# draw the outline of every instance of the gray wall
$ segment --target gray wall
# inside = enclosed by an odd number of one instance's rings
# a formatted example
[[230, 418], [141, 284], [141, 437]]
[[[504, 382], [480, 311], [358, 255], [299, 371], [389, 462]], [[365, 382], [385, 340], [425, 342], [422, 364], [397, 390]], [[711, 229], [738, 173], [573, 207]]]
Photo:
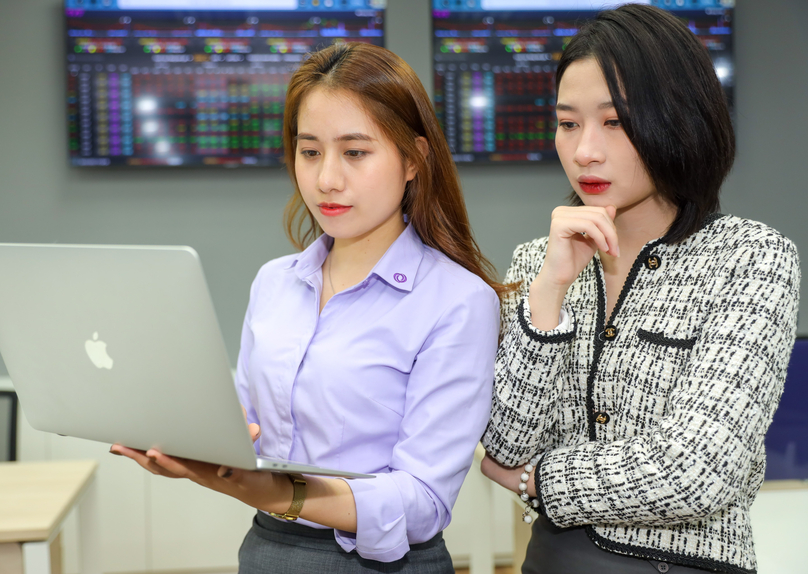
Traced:
[[[143, 244], [190, 244], [200, 252], [232, 361], [237, 356], [239, 335], [251, 280], [263, 261], [291, 252], [280, 225], [282, 210], [291, 188], [282, 169], [208, 170], [195, 169], [135, 170], [85, 170], [68, 167], [66, 156], [62, 18], [60, 0], [0, 0], [0, 242], [73, 242]], [[740, 0], [736, 12], [736, 111], [739, 148], [736, 166], [724, 189], [722, 211], [766, 222], [796, 242], [802, 253], [808, 253], [808, 198], [806, 170], [808, 163], [808, 3], [803, 0]], [[569, 187], [560, 165], [465, 167], [460, 169], [476, 239], [503, 274], [515, 245], [546, 233], [551, 209], [562, 202]], [[388, 47], [406, 59], [430, 88], [430, 17], [428, 0], [388, 0]], [[806, 319], [801, 320], [801, 333], [808, 334]]]

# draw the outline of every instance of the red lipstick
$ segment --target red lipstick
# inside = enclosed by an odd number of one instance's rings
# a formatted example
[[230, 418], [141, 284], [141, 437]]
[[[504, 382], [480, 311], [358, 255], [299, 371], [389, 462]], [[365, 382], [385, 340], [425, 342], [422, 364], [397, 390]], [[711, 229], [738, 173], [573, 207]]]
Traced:
[[605, 192], [610, 186], [612, 182], [593, 176], [579, 176], [578, 182], [584, 192], [588, 194], [599, 194]]
[[341, 215], [345, 213], [351, 209], [351, 206], [346, 206], [341, 204], [333, 203], [319, 203], [318, 207], [320, 211], [323, 215], [331, 217]]

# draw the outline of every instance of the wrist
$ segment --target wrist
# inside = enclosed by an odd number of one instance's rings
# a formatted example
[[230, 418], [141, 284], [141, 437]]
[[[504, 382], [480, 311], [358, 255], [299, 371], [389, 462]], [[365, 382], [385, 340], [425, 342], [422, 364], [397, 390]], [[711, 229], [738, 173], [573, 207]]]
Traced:
[[551, 331], [559, 325], [559, 317], [563, 302], [570, 285], [566, 284], [559, 284], [549, 280], [540, 273], [530, 286], [528, 299], [531, 315], [531, 323], [538, 329], [545, 331]]
[[532, 297], [535, 294], [547, 299], [554, 301], [562, 302], [572, 282], [561, 282], [557, 281], [553, 278], [543, 269], [534, 279], [530, 285], [529, 292]]
[[268, 511], [271, 516], [291, 521], [297, 520], [304, 504], [307, 492], [307, 482], [302, 476], [293, 474], [285, 474], [277, 477], [275, 491], [277, 496]]
[[533, 463], [528, 462], [526, 465], [518, 468], [519, 473], [517, 477], [516, 484], [511, 487], [514, 492], [520, 496], [525, 493], [531, 498], [536, 497], [534, 476], [535, 470], [535, 462]]
[[540, 501], [536, 496], [535, 477], [538, 472], [537, 466], [539, 463], [540, 455], [536, 455], [527, 463], [521, 473], [517, 493], [525, 504], [525, 508], [522, 515], [522, 520], [526, 523], [530, 524], [533, 520], [531, 512], [537, 512], [540, 506]]

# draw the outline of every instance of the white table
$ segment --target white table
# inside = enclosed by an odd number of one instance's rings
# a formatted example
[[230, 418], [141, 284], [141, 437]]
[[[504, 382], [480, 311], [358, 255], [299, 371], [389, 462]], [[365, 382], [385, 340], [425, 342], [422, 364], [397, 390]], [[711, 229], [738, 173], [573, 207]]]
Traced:
[[67, 516], [74, 507], [78, 506], [79, 518], [81, 574], [101, 574], [99, 544], [100, 536], [94, 475], [98, 465], [96, 461], [45, 461], [41, 462], [0, 462], [0, 544], [18, 544], [21, 550], [23, 574], [51, 574], [50, 544], [59, 533]]

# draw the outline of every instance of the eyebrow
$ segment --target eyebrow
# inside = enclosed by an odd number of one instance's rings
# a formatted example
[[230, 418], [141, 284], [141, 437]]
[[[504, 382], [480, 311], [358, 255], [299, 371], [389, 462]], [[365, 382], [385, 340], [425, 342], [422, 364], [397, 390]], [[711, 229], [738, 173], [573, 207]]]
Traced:
[[[374, 138], [362, 133], [350, 133], [334, 138], [334, 141], [364, 141], [371, 142], [375, 141]], [[295, 141], [301, 140], [314, 141], [319, 141], [319, 138], [312, 134], [305, 133], [301, 133], [294, 137]]]
[[[556, 110], [559, 111], [577, 112], [578, 110], [573, 106], [567, 104], [561, 103], [556, 103]], [[607, 101], [599, 104], [597, 107], [598, 110], [602, 110], [614, 108], [614, 105], [612, 101]]]

